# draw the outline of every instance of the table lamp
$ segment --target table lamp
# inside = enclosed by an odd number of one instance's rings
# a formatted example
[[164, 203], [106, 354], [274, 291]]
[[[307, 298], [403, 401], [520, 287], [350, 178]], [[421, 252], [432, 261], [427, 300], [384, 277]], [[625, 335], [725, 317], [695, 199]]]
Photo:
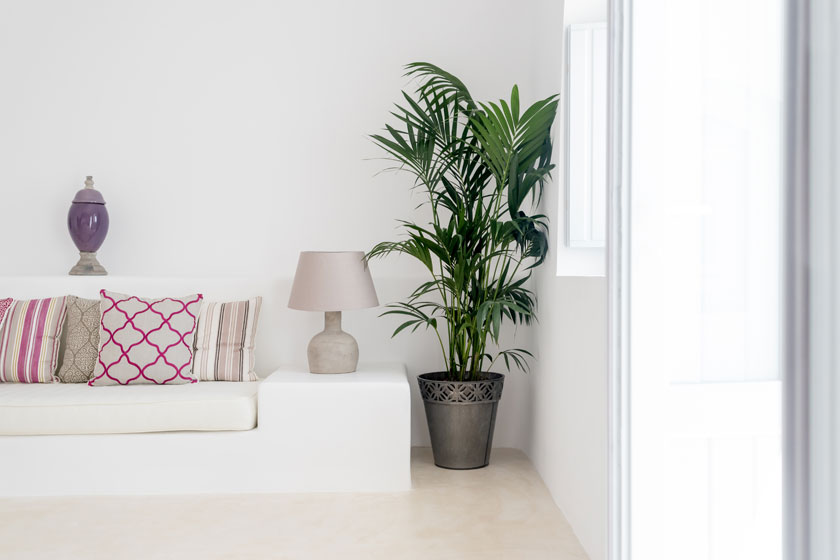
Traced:
[[307, 355], [311, 373], [347, 373], [355, 371], [358, 363], [358, 346], [355, 338], [341, 329], [341, 312], [346, 311], [374, 307], [379, 305], [373, 282], [362, 251], [325, 252], [317, 251], [303, 251], [300, 255], [288, 305], [292, 309], [311, 311], [323, 311], [325, 315], [325, 329], [313, 337], [308, 346]]

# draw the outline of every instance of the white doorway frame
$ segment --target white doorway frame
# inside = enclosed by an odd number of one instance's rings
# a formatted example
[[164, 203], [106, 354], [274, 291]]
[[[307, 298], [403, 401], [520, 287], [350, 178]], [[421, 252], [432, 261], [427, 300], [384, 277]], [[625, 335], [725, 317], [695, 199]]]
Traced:
[[783, 360], [783, 530], [783, 557], [787, 560], [808, 560], [812, 558], [810, 548], [810, 512], [809, 471], [810, 467], [809, 386], [810, 371], [809, 260], [810, 231], [809, 224], [809, 72], [808, 68], [809, 0], [786, 0], [785, 74], [787, 87], [784, 106], [784, 224], [785, 254], [782, 262], [784, 283]]
[[795, 205], [789, 217], [792, 242], [791, 261], [796, 268], [791, 284], [792, 296], [800, 298], [801, 308], [791, 310], [790, 321], [799, 321], [804, 338], [792, 337], [792, 357], [787, 399], [789, 436], [786, 450], [788, 455], [786, 551], [789, 559], [818, 560], [840, 558], [840, 415], [837, 411], [840, 399], [840, 228], [836, 223], [840, 210], [840, 109], [840, 36], [836, 33], [840, 20], [840, 8], [835, 0], [789, 0], [790, 50], [788, 81], [791, 85], [788, 108], [790, 119], [788, 134], [791, 144], [788, 158], [790, 198]]
[[608, 171], [607, 175], [608, 193], [607, 257], [609, 336], [608, 505], [608, 560], [630, 560], [630, 371], [629, 338], [630, 298], [630, 190], [631, 76], [632, 0], [610, 0], [608, 18]]

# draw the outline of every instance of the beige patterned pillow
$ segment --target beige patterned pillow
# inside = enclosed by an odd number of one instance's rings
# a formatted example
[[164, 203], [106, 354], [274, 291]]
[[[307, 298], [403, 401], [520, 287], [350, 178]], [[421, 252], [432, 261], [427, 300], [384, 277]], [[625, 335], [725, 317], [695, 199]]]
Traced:
[[64, 330], [66, 334], [65, 350], [61, 366], [57, 376], [62, 383], [85, 383], [91, 379], [97, 359], [100, 336], [100, 301], [85, 299], [70, 295], [67, 299], [67, 312]]
[[171, 384], [194, 383], [198, 381], [191, 372], [193, 357], [193, 340], [203, 295], [195, 294], [181, 298], [143, 298], [104, 290], [100, 290], [102, 315], [100, 326], [100, 347], [93, 375], [87, 385], [94, 386], [140, 384]]

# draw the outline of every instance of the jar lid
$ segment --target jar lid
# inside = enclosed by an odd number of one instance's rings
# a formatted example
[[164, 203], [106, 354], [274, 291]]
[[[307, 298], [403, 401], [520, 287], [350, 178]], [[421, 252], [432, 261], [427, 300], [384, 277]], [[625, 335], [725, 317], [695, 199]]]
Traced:
[[86, 176], [85, 188], [78, 191], [75, 196], [72, 202], [75, 203], [82, 203], [105, 204], [105, 201], [101, 193], [97, 190], [93, 188], [93, 176]]

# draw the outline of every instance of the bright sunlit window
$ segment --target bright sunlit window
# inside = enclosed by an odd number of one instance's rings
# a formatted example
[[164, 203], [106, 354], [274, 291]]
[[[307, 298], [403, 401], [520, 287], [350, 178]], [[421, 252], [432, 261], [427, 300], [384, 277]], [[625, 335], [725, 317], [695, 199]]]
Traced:
[[781, 428], [779, 368], [780, 284], [781, 85], [782, 65], [781, 2], [746, 0], [642, 0], [634, 3], [633, 101], [632, 292], [632, 534], [633, 557], [649, 560], [773, 560], [781, 557]]

